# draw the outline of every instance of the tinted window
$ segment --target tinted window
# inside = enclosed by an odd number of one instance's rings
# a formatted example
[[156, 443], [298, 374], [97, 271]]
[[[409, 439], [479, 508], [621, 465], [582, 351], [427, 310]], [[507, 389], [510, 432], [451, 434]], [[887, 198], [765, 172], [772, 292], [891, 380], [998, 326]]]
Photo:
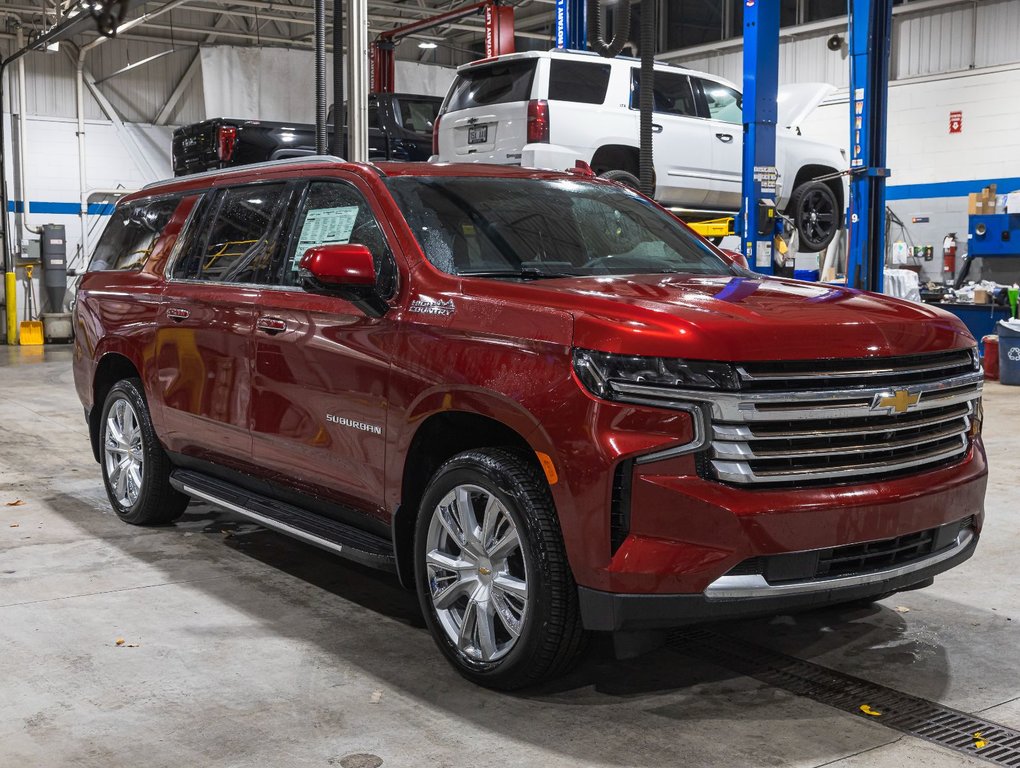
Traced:
[[685, 229], [679, 222], [634, 192], [613, 185], [567, 180], [499, 179], [476, 177], [403, 178], [391, 178], [386, 181], [429, 261], [445, 273], [533, 279], [542, 277], [654, 273], [733, 274], [732, 270], [715, 252]]
[[396, 120], [404, 129], [420, 133], [432, 133], [435, 120], [442, 102], [437, 99], [421, 100], [415, 99], [401, 98], [393, 100], [393, 104]]
[[179, 204], [179, 197], [154, 201], [140, 202], [119, 206], [113, 214], [94, 250], [88, 271], [141, 269], [147, 260], [159, 236]]
[[321, 245], [354, 243], [366, 246], [372, 254], [381, 291], [388, 294], [393, 278], [392, 257], [386, 243], [385, 237], [367, 201], [357, 189], [343, 182], [313, 182], [308, 189], [301, 206], [282, 267], [280, 282], [285, 285], [299, 285], [299, 262], [308, 249]]
[[468, 109], [474, 107], [530, 100], [536, 60], [529, 60], [505, 62], [471, 68], [459, 73], [450, 94], [446, 108], [448, 112]]
[[[656, 71], [654, 78], [654, 111], [658, 113], [686, 116], [698, 116], [694, 95], [688, 76], [673, 73]], [[632, 86], [631, 107], [639, 110], [640, 76], [640, 70], [636, 68], [632, 72]]]
[[200, 238], [185, 276], [208, 281], [243, 283], [258, 283], [266, 281], [267, 270], [277, 248], [280, 205], [286, 193], [286, 184], [267, 184], [245, 186], [228, 189], [222, 194], [210, 219], [206, 238]]
[[706, 101], [710, 116], [714, 119], [737, 124], [742, 123], [742, 98], [739, 92], [727, 86], [708, 80], [700, 80], [700, 85]]
[[605, 101], [611, 70], [611, 65], [555, 59], [551, 59], [549, 99], [591, 104], [601, 104]]

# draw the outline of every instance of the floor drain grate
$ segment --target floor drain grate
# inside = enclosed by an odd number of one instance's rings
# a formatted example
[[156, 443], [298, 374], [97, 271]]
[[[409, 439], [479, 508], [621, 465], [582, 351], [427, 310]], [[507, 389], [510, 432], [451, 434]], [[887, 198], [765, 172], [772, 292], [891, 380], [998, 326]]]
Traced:
[[704, 630], [683, 630], [671, 633], [670, 644], [673, 648], [708, 660], [796, 694], [862, 717], [890, 728], [998, 765], [1020, 768], [1020, 731], [864, 680], [727, 636]]

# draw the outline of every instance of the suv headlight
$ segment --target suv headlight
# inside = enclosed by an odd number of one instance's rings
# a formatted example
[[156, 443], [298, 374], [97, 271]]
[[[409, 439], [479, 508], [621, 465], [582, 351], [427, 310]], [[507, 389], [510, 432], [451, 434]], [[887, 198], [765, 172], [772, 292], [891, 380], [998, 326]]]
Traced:
[[622, 355], [576, 348], [573, 353], [573, 367], [578, 378], [587, 389], [595, 395], [604, 399], [669, 407], [674, 390], [721, 390], [734, 391], [740, 387], [734, 367], [727, 363], [708, 361], [692, 361], [674, 358]]

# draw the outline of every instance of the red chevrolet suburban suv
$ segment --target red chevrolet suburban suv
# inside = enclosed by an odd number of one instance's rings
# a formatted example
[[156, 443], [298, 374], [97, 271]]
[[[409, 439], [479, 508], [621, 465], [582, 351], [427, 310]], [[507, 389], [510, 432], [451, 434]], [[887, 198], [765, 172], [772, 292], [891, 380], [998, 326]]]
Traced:
[[974, 340], [957, 319], [935, 308], [839, 287], [758, 276], [741, 268], [650, 200], [620, 185], [586, 175], [478, 165], [358, 164], [321, 158], [270, 163], [154, 184], [120, 201], [76, 294], [74, 375], [112, 507], [126, 523], [167, 524], [195, 497], [356, 561], [395, 572], [416, 593], [438, 647], [463, 675], [483, 685], [510, 690], [559, 675], [579, 657], [593, 631], [614, 632], [620, 653], [637, 652], [668, 627], [869, 599], [925, 585], [972, 555], [981, 529], [987, 469], [980, 437], [982, 378]]

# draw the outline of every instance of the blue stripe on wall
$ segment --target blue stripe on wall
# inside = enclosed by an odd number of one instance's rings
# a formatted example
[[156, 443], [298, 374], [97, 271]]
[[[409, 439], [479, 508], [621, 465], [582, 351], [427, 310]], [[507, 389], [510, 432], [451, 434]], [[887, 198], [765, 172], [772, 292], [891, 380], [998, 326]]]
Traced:
[[974, 180], [941, 182], [922, 184], [892, 185], [887, 186], [887, 200], [894, 200], [940, 198], [947, 197], [965, 197], [972, 193], [980, 192], [984, 188], [992, 184], [996, 185], [998, 194], [1003, 194], [1020, 189], [1020, 177], [1006, 178], [980, 179]]
[[[71, 202], [43, 201], [29, 201], [29, 213], [40, 214], [71, 215], [77, 216], [79, 212], [79, 204]], [[88, 215], [111, 215], [116, 205], [106, 203], [93, 203], [88, 205]], [[8, 205], [8, 211], [12, 213], [23, 213], [23, 201], [9, 200]]]
[[[979, 179], [918, 184], [888, 185], [886, 195], [888, 200], [924, 199], [952, 197], [966, 197], [973, 192], [977, 192], [994, 183], [999, 194], [1020, 190], [1020, 177], [1007, 177], [1005, 178]], [[29, 213], [64, 215], [79, 215], [79, 204], [74, 202], [39, 201], [29, 201]], [[111, 215], [115, 208], [114, 204], [88, 204], [88, 215]], [[22, 213], [23, 201], [9, 200], [8, 211], [14, 213]]]

